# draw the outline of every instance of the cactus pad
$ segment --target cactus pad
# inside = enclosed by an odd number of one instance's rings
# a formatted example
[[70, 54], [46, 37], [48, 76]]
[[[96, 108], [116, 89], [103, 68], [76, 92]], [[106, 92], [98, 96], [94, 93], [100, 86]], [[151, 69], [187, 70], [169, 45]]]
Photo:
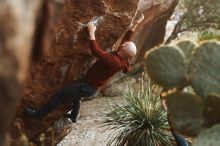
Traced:
[[192, 81], [192, 86], [198, 95], [202, 96], [203, 97], [207, 97], [211, 95], [216, 95], [220, 94], [220, 45], [215, 42], [207, 42], [198, 47], [193, 55], [190, 65], [190, 77]]
[[177, 46], [182, 50], [185, 55], [187, 62], [188, 64], [190, 62], [193, 52], [195, 49], [196, 44], [195, 46], [195, 44], [189, 41], [182, 41], [178, 43]]
[[165, 88], [180, 87], [187, 85], [187, 81], [186, 77], [187, 69], [186, 61], [184, 53], [179, 49], [174, 47], [168, 46], [164, 46], [152, 50], [148, 53], [146, 57], [146, 61], [147, 71], [149, 75], [153, 82]]
[[205, 130], [199, 134], [198, 138], [197, 139], [195, 144], [192, 145], [195, 146], [220, 146], [220, 124], [216, 125], [209, 129]]
[[203, 113], [204, 103], [202, 99], [202, 98], [199, 97], [194, 95], [195, 94], [187, 93], [178, 92], [170, 94], [167, 97], [166, 96], [168, 109], [169, 119], [171, 123], [171, 127], [175, 129], [175, 131], [180, 132], [178, 133], [185, 134], [191, 136], [196, 136], [199, 132], [202, 126], [203, 122]]
[[215, 96], [211, 96], [207, 98], [205, 102], [204, 115], [204, 125], [207, 127], [209, 127], [215, 124], [220, 123], [220, 95], [219, 97]]

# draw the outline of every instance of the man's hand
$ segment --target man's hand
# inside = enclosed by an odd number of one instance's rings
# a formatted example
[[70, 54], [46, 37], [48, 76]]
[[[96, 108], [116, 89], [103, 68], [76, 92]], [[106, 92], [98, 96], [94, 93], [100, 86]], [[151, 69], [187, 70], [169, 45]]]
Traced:
[[144, 15], [142, 13], [141, 15], [138, 19], [134, 20], [133, 24], [134, 22], [134, 24], [138, 24], [142, 22], [144, 19]]
[[95, 36], [96, 26], [92, 23], [94, 22], [89, 22], [87, 26], [89, 33], [90, 36], [90, 40], [95, 40]]
[[134, 32], [139, 23], [141, 23], [144, 19], [144, 15], [142, 13], [141, 15], [138, 19], [134, 20], [132, 24], [130, 26], [130, 30]]
[[96, 29], [96, 26], [92, 23], [94, 22], [89, 22], [87, 26], [89, 33], [95, 33]]

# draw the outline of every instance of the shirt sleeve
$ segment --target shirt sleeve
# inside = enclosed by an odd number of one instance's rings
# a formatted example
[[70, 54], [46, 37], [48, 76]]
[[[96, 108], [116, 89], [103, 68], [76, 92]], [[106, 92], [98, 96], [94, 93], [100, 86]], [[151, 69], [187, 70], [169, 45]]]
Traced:
[[97, 58], [107, 63], [111, 62], [111, 55], [105, 51], [100, 48], [96, 40], [90, 40], [90, 49], [92, 53], [92, 55], [93, 55]]
[[125, 68], [121, 71], [123, 71], [123, 73], [128, 73], [130, 69], [130, 66], [129, 62], [126, 62]]
[[133, 35], [134, 32], [130, 30], [128, 30], [122, 40], [121, 44], [123, 44], [123, 43], [131, 41], [131, 39]]

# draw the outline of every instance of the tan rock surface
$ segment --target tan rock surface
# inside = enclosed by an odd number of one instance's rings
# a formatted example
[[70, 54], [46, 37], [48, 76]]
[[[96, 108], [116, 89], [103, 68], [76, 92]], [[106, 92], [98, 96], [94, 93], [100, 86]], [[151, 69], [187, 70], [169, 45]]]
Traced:
[[[53, 94], [65, 85], [82, 76], [89, 67], [94, 59], [90, 53], [88, 44], [88, 36], [86, 28], [86, 24], [90, 21], [92, 21], [99, 26], [96, 35], [98, 41], [103, 48], [104, 49], [109, 49], [125, 31], [134, 17], [137, 10], [139, 0], [126, 0], [122, 1], [114, 0], [93, 0], [95, 1], [87, 0], [66, 0], [64, 3], [64, 8], [62, 18], [57, 23], [57, 27], [55, 27], [50, 49], [48, 50], [48, 54], [36, 62], [31, 67], [31, 73], [25, 89], [21, 104], [18, 108], [17, 118], [14, 120], [20, 122], [22, 131], [32, 140], [36, 143], [38, 143], [37, 137], [40, 133], [45, 131], [69, 109], [67, 108], [60, 108], [44, 119], [41, 120], [31, 119], [22, 114], [23, 109], [28, 105], [38, 108], [45, 104]], [[15, 127], [12, 127], [12, 133], [16, 133]], [[16, 139], [16, 134], [14, 138]]]
[[30, 61], [31, 51], [34, 39], [36, 24], [38, 18], [38, 13], [41, 9], [42, 4], [43, 4], [42, 0], [35, 1], [35, 0], [26, 1], [24, 0], [1, 0], [0, 3], [0, 144], [1, 146], [5, 145], [5, 136], [7, 131], [9, 130], [10, 124], [15, 112], [17, 103], [19, 102], [21, 94], [22, 86], [24, 82], [27, 75], [28, 68]]
[[[82, 77], [88, 68], [90, 67], [94, 60], [90, 53], [88, 43], [88, 36], [86, 28], [86, 24], [90, 21], [94, 22], [99, 26], [96, 34], [98, 42], [99, 42], [103, 49], [111, 49], [115, 43], [125, 32], [137, 12], [141, 12], [145, 14], [145, 20], [138, 28], [133, 39], [139, 49], [137, 59], [139, 62], [143, 57], [145, 51], [162, 42], [165, 34], [165, 29], [166, 23], [173, 11], [178, 0], [140, 0], [140, 5], [138, 0], [65, 0], [62, 18], [57, 23], [52, 36], [51, 45], [46, 55], [31, 66], [31, 72], [26, 85], [23, 98], [21, 104], [18, 108], [17, 117], [15, 121], [19, 119], [23, 132], [27, 134], [29, 138], [37, 143], [37, 137], [41, 132], [45, 132], [56, 120], [60, 119], [65, 112], [69, 110], [68, 107], [61, 107], [55, 111], [46, 118], [42, 120], [37, 120], [28, 118], [22, 115], [23, 108], [28, 105], [30, 105], [38, 108], [44, 105], [50, 98], [53, 94], [64, 86], [70, 83], [75, 79]], [[15, 127], [12, 127], [12, 133], [17, 131]], [[51, 22], [56, 23], [53, 19]], [[60, 1], [60, 5], [62, 5], [62, 1]]]

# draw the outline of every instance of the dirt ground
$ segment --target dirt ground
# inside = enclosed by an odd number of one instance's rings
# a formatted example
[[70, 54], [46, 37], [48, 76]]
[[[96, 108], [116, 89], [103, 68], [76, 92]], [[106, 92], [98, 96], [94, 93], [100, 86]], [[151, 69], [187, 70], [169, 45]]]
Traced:
[[112, 106], [111, 105], [118, 103], [122, 103], [125, 101], [121, 98], [123, 97], [101, 97], [88, 101], [83, 102], [81, 107], [80, 116], [78, 119], [77, 123], [75, 124], [70, 123], [72, 127], [72, 128], [71, 132], [56, 146], [105, 146], [108, 142], [110, 137], [113, 132], [106, 129], [108, 127], [103, 127], [104, 123], [103, 122], [105, 118], [105, 113], [109, 112], [110, 111]]
[[[104, 113], [109, 112], [113, 104], [121, 102], [122, 104], [124, 101], [122, 97], [116, 96], [118, 97], [100, 97], [95, 99], [91, 101], [86, 101], [82, 103], [81, 111], [79, 119], [76, 124], [71, 124], [72, 128], [71, 132], [56, 146], [104, 146], [108, 143], [109, 139], [113, 133], [113, 132], [105, 129], [108, 127], [101, 127], [105, 124], [103, 124], [104, 117], [105, 119]], [[178, 20], [180, 15], [179, 12], [176, 12], [168, 23], [167, 28], [166, 38], [171, 34], [174, 27]]]

